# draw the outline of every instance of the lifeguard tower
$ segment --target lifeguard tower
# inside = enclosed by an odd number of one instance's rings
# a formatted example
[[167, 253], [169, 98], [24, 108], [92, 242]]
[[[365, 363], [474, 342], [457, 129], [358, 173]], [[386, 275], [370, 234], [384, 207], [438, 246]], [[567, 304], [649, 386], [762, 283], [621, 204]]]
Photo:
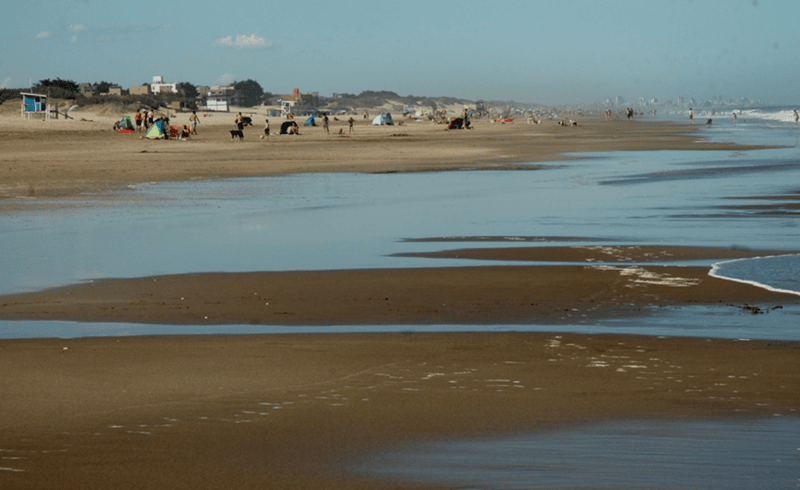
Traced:
[[290, 119], [294, 117], [293, 113], [295, 106], [301, 98], [299, 89], [295, 88], [291, 96], [284, 96], [284, 98], [280, 100], [281, 108], [281, 116], [285, 118]]
[[33, 116], [40, 117], [44, 120], [48, 120], [50, 116], [47, 104], [47, 95], [28, 93], [21, 93], [22, 97], [21, 116], [22, 119], [29, 119]]

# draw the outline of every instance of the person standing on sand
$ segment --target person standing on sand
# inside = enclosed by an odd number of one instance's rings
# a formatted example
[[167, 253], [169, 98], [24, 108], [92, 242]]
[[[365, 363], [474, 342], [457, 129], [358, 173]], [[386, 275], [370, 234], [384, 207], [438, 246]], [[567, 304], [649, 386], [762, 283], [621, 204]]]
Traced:
[[269, 121], [267, 118], [265, 121], [265, 125], [262, 137], [270, 138], [269, 137], [270, 129], [269, 125]]
[[353, 123], [354, 125], [354, 120], [351, 116], [348, 121], [349, 125], [349, 133], [353, 133], [354, 132]]
[[192, 134], [197, 135], [196, 127], [199, 122], [198, 118], [196, 114], [196, 111], [192, 111], [192, 113], [189, 117], [191, 128], [190, 134]]
[[137, 110], [137, 112], [135, 115], [135, 121], [136, 131], [138, 132], [141, 130], [142, 120], [141, 110]]
[[244, 127], [244, 121], [241, 112], [239, 112], [235, 120], [237, 127], [239, 131], [242, 131]]
[[325, 133], [329, 135], [329, 122], [327, 114], [324, 114], [323, 117], [323, 126]]
[[693, 111], [691, 107], [689, 110], [689, 118], [691, 124], [693, 121]]

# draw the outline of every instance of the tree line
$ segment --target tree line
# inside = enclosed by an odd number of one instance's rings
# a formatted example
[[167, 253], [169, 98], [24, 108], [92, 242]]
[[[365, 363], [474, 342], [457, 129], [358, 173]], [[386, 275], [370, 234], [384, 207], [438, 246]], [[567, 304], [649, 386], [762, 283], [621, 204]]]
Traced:
[[[40, 80], [31, 88], [32, 92], [47, 94], [54, 98], [73, 100], [82, 105], [88, 105], [100, 103], [110, 100], [106, 97], [100, 98], [94, 96], [108, 93], [110, 88], [119, 84], [106, 81], [95, 82], [92, 86], [92, 97], [87, 97], [80, 92], [80, 85], [74, 81], [59, 78], [49, 79]], [[120, 97], [124, 103], [140, 102], [151, 107], [168, 104], [174, 101], [180, 101], [185, 107], [197, 108], [197, 100], [201, 95], [197, 86], [189, 82], [181, 82], [176, 84], [179, 93], [163, 92], [159, 94], [137, 95], [130, 95], [129, 90], [123, 90], [123, 95], [110, 97]], [[265, 92], [257, 81], [249, 79], [238, 82], [234, 82], [233, 86], [240, 94], [240, 104], [245, 107], [257, 106], [272, 97], [271, 93]], [[24, 90], [16, 89], [1, 89], [0, 94], [0, 104], [10, 99], [17, 99]]]

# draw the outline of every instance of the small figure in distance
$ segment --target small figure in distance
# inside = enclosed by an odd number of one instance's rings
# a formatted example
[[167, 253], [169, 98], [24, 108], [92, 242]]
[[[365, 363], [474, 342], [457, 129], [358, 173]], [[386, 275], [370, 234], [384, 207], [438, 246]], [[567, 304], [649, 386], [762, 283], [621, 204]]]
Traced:
[[189, 117], [189, 118], [191, 125], [191, 134], [197, 135], [198, 134], [196, 130], [197, 125], [199, 122], [197, 114], [196, 116], [196, 111], [192, 111], [192, 113]]
[[261, 136], [261, 139], [268, 138], [269, 138], [270, 127], [269, 126], [269, 121], [267, 118], [265, 121], [265, 125], [264, 130]]

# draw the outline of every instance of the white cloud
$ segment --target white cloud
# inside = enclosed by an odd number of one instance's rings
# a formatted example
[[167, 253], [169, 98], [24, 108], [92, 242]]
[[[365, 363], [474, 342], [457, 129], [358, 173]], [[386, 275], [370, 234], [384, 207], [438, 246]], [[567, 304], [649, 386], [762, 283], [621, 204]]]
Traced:
[[37, 40], [38, 39], [46, 39], [50, 38], [54, 36], [54, 33], [50, 31], [43, 31], [36, 35]]
[[216, 47], [233, 47], [237, 49], [252, 48], [266, 48], [272, 46], [272, 42], [268, 41], [264, 38], [251, 34], [250, 36], [242, 35], [237, 35], [235, 40], [230, 36], [216, 40], [212, 45]]
[[73, 43], [77, 42], [78, 38], [78, 33], [87, 32], [89, 29], [87, 26], [79, 24], [73, 24], [68, 26], [67, 30], [73, 34], [71, 37], [71, 42]]

